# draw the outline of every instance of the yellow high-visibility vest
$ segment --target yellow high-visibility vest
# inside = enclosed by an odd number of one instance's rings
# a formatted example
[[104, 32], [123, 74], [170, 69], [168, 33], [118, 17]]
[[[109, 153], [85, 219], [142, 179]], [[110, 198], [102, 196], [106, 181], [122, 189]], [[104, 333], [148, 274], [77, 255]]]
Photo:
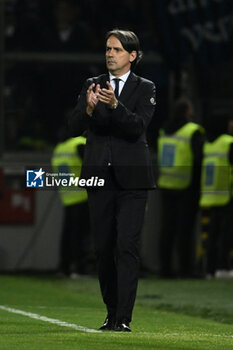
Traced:
[[201, 185], [201, 189], [200, 206], [204, 207], [213, 206], [223, 206], [227, 204], [231, 199], [233, 195], [233, 167], [229, 161], [229, 153], [231, 145], [233, 142], [233, 136], [225, 134], [219, 136], [215, 141], [211, 142], [207, 142], [204, 144], [203, 157], [202, 170]]
[[173, 134], [169, 135], [162, 133], [161, 134], [158, 139], [158, 162], [159, 172], [158, 183], [158, 187], [168, 189], [173, 189], [178, 190], [187, 188], [191, 183], [193, 167], [193, 154], [191, 142], [192, 137], [194, 133], [198, 130], [204, 133], [204, 129], [198, 124], [191, 122], [189, 122], [182, 127]]
[[[81, 136], [79, 137], [71, 138], [57, 145], [54, 150], [52, 160], [52, 164], [54, 172], [62, 174], [74, 174], [74, 177], [80, 177], [80, 175], [82, 164], [82, 159], [78, 155], [77, 149], [79, 145], [86, 144], [86, 139]], [[87, 201], [87, 194], [86, 190], [73, 185], [74, 186], [68, 187], [59, 187], [59, 192], [62, 202], [66, 206], [73, 205], [79, 203]]]

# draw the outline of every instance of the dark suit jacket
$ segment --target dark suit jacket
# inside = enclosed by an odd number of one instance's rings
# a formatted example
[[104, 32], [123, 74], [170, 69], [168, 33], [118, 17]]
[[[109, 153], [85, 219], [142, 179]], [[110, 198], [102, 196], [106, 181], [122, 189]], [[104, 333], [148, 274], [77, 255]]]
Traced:
[[88, 178], [92, 176], [105, 177], [108, 164], [111, 163], [117, 181], [122, 188], [129, 189], [150, 189], [155, 187], [148, 146], [146, 138], [146, 130], [154, 113], [155, 101], [155, 88], [154, 83], [150, 81], [138, 76], [131, 72], [127, 80], [119, 97], [119, 104], [115, 110], [111, 110], [108, 106], [99, 101], [91, 117], [86, 114], [86, 92], [91, 83], [100, 84], [101, 88], [106, 87], [106, 81], [110, 79], [107, 73], [87, 80], [78, 98], [77, 104], [71, 116], [69, 124], [73, 136], [79, 136], [86, 130], [88, 131], [87, 140], [84, 157], [81, 177]]

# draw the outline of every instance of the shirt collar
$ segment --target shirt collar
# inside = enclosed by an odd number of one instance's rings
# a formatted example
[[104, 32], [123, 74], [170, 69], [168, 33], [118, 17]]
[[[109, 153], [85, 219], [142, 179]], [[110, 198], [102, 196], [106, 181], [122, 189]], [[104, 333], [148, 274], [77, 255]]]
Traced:
[[[129, 70], [128, 72], [123, 75], [119, 77], [118, 78], [125, 83], [131, 71]], [[110, 80], [111, 81], [116, 78], [116, 77], [109, 72]]]

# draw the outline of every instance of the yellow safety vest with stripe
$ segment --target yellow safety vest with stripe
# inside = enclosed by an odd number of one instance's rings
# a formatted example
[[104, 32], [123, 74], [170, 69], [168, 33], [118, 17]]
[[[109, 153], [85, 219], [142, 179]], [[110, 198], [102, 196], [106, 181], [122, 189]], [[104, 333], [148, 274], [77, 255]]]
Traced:
[[[78, 146], [86, 144], [86, 138], [81, 136], [79, 137], [71, 138], [57, 145], [54, 150], [52, 160], [52, 164], [54, 172], [61, 174], [63, 178], [62, 174], [73, 174], [74, 177], [80, 177], [81, 168], [82, 164], [82, 159], [78, 155]], [[60, 195], [63, 205], [68, 206], [87, 201], [87, 194], [86, 190], [78, 187], [74, 185], [70, 187], [65, 187], [59, 186], [59, 191]]]
[[193, 166], [193, 154], [191, 142], [192, 137], [194, 133], [198, 130], [204, 133], [204, 129], [198, 124], [191, 122], [189, 122], [182, 127], [173, 134], [170, 135], [164, 134], [162, 130], [158, 140], [158, 162], [159, 172], [158, 183], [158, 187], [166, 189], [182, 190], [183, 189], [188, 188], [191, 183]]
[[213, 142], [205, 142], [204, 147], [202, 168], [201, 187], [200, 207], [217, 206], [224, 206], [230, 201], [233, 196], [233, 167], [229, 161], [229, 157], [230, 147], [233, 142], [233, 136], [225, 134], [220, 136]]

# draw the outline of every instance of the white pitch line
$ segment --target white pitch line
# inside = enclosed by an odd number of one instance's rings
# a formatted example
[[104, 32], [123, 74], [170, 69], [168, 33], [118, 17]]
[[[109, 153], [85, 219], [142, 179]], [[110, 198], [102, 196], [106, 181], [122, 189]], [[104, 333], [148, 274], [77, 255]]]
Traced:
[[[71, 328], [80, 331], [90, 333], [101, 333], [103, 332], [97, 330], [88, 328], [74, 324], [59, 320], [51, 318], [37, 314], [23, 311], [23, 310], [16, 309], [4, 306], [5, 305], [0, 305], [0, 309], [13, 313], [18, 314], [29, 317], [30, 318], [54, 324], [65, 327]], [[166, 334], [162, 333], [144, 332], [137, 332], [137, 334], [146, 335], [153, 335], [158, 337], [162, 335], [163, 337], [166, 336], [182, 336], [182, 334], [180, 333], [170, 333]], [[229, 338], [233, 338], [233, 335], [217, 334], [198, 334], [198, 336], [203, 337], [216, 337]]]
[[71, 328], [76, 330], [85, 332], [90, 333], [100, 333], [101, 331], [96, 330], [88, 328], [74, 324], [63, 321], [62, 321], [37, 314], [23, 311], [23, 310], [16, 309], [4, 306], [5, 305], [0, 305], [0, 309], [13, 313], [18, 314], [29, 317], [30, 318], [46, 322], [54, 324], [65, 327]]

